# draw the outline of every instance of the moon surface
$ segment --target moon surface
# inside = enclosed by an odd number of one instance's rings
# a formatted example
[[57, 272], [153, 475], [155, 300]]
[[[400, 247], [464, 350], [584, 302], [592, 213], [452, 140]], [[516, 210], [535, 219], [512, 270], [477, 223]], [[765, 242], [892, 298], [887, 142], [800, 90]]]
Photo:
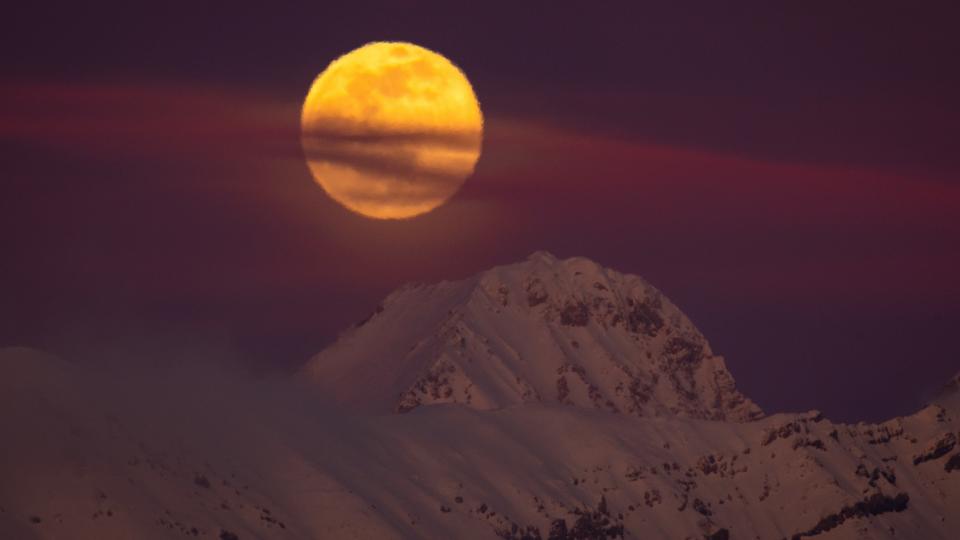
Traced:
[[301, 120], [303, 149], [313, 177], [333, 199], [354, 212], [377, 219], [401, 219], [413, 217], [433, 210], [453, 196], [472, 173], [481, 151], [483, 116], [471, 85], [461, 70], [445, 57], [422, 47], [406, 42], [375, 42], [363, 46], [334, 60], [313, 82], [303, 106]]

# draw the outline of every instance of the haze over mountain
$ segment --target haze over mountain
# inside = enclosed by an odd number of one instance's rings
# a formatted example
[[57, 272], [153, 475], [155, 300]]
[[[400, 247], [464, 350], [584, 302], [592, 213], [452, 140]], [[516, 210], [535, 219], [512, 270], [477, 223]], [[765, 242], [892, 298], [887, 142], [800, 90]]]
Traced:
[[933, 403], [914, 414], [878, 424], [836, 424], [815, 411], [764, 415], [735, 385], [732, 374], [685, 315], [649, 283], [579, 258], [563, 260], [538, 252], [522, 262], [492, 269], [462, 281], [404, 287], [388, 297], [369, 319], [346, 331], [338, 342], [309, 361], [295, 379], [253, 380], [235, 372], [184, 368], [140, 375], [86, 370], [39, 352], [12, 348], [0, 352], [1, 432], [7, 442], [0, 450], [0, 537], [19, 538], [509, 538], [513, 539], [626, 538], [880, 538], [951, 539], [960, 535], [959, 379], [952, 380]]

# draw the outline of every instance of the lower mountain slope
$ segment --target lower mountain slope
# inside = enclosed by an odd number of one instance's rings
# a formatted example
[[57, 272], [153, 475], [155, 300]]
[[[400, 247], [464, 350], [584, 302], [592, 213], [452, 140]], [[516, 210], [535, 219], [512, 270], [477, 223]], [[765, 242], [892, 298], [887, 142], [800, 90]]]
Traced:
[[0, 434], [0, 538], [162, 538], [189, 537], [230, 539], [385, 538], [691, 538], [953, 539], [960, 535], [960, 450], [957, 439], [960, 417], [955, 393], [914, 414], [879, 424], [837, 424], [816, 413], [776, 414], [746, 424], [675, 417], [642, 417], [556, 403], [528, 403], [496, 410], [479, 410], [455, 403], [419, 408], [403, 415], [353, 416], [325, 413], [308, 392], [289, 381], [248, 381], [218, 373], [186, 372], [139, 378], [82, 372], [62, 361], [25, 351], [0, 351], [0, 367], [10, 376], [0, 379]]

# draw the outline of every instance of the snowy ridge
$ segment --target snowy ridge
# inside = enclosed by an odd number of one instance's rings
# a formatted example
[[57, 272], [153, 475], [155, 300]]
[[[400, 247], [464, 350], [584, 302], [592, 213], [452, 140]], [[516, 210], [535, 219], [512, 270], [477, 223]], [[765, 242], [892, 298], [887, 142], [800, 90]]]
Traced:
[[344, 334], [339, 341], [316, 356], [305, 366], [304, 374], [326, 393], [363, 410], [406, 412], [424, 404], [457, 403], [484, 410], [526, 403], [554, 402], [639, 416], [677, 416], [702, 419], [745, 421], [763, 416], [759, 408], [739, 392], [721, 356], [714, 355], [704, 337], [684, 314], [656, 289], [638, 276], [618, 273], [583, 258], [560, 259], [540, 251], [520, 263], [497, 267], [462, 281], [405, 287], [389, 295], [370, 318]]

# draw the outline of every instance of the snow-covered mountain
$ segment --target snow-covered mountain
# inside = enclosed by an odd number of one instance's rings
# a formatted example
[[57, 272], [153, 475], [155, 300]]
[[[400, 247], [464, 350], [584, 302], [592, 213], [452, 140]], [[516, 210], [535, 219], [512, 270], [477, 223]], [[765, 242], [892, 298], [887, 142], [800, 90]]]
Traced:
[[524, 403], [555, 402], [640, 416], [675, 416], [700, 419], [747, 421], [763, 416], [760, 408], [739, 392], [721, 357], [714, 354], [703, 335], [662, 293], [638, 276], [618, 273], [581, 257], [563, 260], [539, 251], [520, 263], [497, 267], [462, 281], [404, 287], [387, 297], [370, 318], [345, 333], [338, 342], [308, 362], [304, 372], [327, 393], [344, 402], [364, 409], [405, 412], [424, 404], [457, 403], [480, 409], [493, 409]]
[[[339, 342], [310, 361], [300, 377], [256, 380], [225, 371], [184, 366], [150, 373], [92, 371], [26, 348], [0, 351], [0, 539], [153, 539], [195, 537], [225, 540], [326, 538], [572, 540], [618, 538], [707, 539], [896, 539], [949, 540], [960, 538], [960, 382], [956, 376], [930, 404], [914, 414], [878, 424], [837, 424], [815, 412], [765, 415], [737, 391], [723, 363], [680, 310], [640, 278], [603, 269], [584, 259], [560, 260], [541, 252], [520, 263], [496, 268], [464, 281], [405, 288], [391, 295], [369, 320], [346, 332]], [[328, 408], [329, 394], [351, 408]]]

